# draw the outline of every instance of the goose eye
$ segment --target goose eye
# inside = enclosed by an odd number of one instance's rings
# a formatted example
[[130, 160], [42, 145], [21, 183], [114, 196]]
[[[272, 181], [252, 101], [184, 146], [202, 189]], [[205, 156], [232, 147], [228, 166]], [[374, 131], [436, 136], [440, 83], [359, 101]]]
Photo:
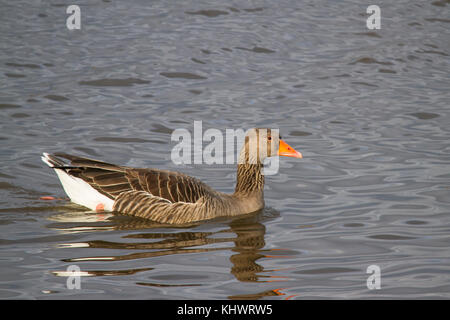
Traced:
[[269, 136], [268, 139], [269, 141], [272, 140], [272, 137]]

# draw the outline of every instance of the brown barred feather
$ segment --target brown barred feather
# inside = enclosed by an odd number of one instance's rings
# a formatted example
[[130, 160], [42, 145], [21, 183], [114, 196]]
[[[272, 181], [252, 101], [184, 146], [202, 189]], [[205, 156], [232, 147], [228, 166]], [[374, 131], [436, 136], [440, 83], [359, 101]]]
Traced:
[[162, 170], [133, 168], [115, 165], [96, 160], [60, 153], [54, 155], [70, 160], [69, 169], [65, 170], [71, 175], [82, 179], [89, 184], [96, 190], [114, 200], [120, 193], [128, 191], [144, 191], [149, 194], [173, 202], [189, 202], [194, 203], [202, 196], [209, 193], [215, 193], [210, 187], [195, 178], [176, 172]]

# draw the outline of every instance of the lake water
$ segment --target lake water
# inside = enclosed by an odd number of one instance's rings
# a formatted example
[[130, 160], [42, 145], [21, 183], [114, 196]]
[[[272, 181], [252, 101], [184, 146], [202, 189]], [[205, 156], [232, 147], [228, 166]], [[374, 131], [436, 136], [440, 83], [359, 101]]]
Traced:
[[[358, 1], [127, 1], [17, 1], [1, 1], [0, 30], [0, 299], [371, 299], [450, 298], [450, 77], [450, 1], [376, 1], [381, 10], [381, 30], [369, 30], [366, 25], [368, 4]], [[66, 152], [130, 166], [159, 168], [185, 172], [224, 192], [233, 192], [235, 181], [235, 165], [174, 165], [170, 156], [172, 148], [171, 133], [180, 127], [192, 131], [194, 121], [202, 121], [203, 129], [232, 129], [258, 127], [279, 128], [284, 140], [303, 154], [303, 159], [281, 158], [279, 174], [266, 177], [266, 210], [240, 219], [226, 219], [180, 227], [167, 227], [133, 218], [89, 211], [68, 201], [54, 172], [39, 160], [42, 152]], [[81, 10], [81, 30], [67, 30], [67, 5], [78, 4]], [[381, 289], [367, 289], [367, 268], [373, 264], [380, 268]], [[77, 266], [82, 272], [80, 289], [68, 289], [68, 266]], [[43, 196], [57, 197], [55, 201], [39, 200]]]

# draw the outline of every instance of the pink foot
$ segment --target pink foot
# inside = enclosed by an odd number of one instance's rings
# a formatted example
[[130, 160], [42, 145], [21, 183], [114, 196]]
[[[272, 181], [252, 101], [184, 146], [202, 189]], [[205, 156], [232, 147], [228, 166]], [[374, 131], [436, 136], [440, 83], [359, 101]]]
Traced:
[[96, 212], [100, 212], [104, 211], [104, 204], [100, 203], [96, 206]]
[[38, 199], [42, 200], [56, 200], [56, 198], [51, 196], [43, 196]]

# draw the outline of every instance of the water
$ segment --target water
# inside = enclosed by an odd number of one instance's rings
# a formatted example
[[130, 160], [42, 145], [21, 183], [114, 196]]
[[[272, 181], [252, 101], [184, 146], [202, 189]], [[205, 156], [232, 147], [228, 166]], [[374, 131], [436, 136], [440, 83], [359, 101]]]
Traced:
[[[0, 299], [174, 299], [197, 298], [205, 299], [406, 298], [450, 298], [450, 218], [449, 9], [450, 1], [378, 1], [381, 11], [381, 30], [366, 29], [367, 5], [357, 1], [235, 1], [225, 4], [219, 1], [76, 1], [81, 9], [81, 30], [67, 30], [65, 9], [72, 1], [1, 1], [0, 23], [0, 267]], [[235, 166], [177, 166], [170, 161], [171, 131], [182, 127], [192, 131], [194, 121], [202, 120], [204, 128], [231, 129], [257, 127], [279, 128], [285, 141], [304, 154], [303, 160], [282, 158], [278, 175], [267, 177], [265, 195], [267, 208], [254, 216], [196, 224], [186, 227], [164, 227], [137, 219], [91, 212], [68, 202], [55, 174], [40, 161], [41, 152], [67, 152], [136, 167], [154, 167], [181, 171], [195, 176], [219, 190], [231, 193], [235, 182]], [[83, 271], [80, 290], [66, 288], [68, 266], [75, 265]], [[369, 265], [379, 265], [381, 272], [381, 290], [369, 290], [366, 284]], [[54, 201], [38, 200], [43, 196], [56, 196]]]

